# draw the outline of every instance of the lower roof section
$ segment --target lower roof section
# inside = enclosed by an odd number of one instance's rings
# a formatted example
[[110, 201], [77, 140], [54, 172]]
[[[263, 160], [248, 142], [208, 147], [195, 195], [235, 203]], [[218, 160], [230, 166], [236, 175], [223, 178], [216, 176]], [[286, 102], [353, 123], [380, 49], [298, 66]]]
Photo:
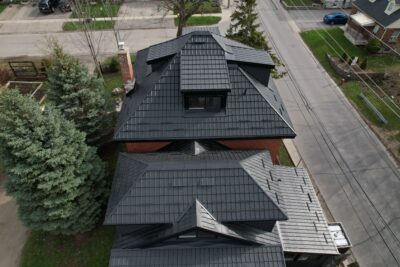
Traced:
[[182, 266], [221, 267], [225, 266], [234, 267], [244, 266], [251, 267], [284, 267], [285, 263], [281, 246], [261, 246], [259, 247], [219, 247], [205, 248], [149, 249], [115, 249], [111, 251], [109, 267], [152, 267], [156, 266], [171, 267]]

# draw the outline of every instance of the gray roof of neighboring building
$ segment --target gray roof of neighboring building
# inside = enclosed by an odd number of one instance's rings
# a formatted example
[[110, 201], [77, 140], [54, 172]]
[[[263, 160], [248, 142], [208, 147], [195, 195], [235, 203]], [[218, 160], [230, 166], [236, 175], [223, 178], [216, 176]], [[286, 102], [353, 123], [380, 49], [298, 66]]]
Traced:
[[195, 26], [193, 27], [184, 27], [183, 29], [183, 33], [181, 34], [185, 35], [196, 31], [208, 31], [216, 34], [221, 35], [221, 34], [218, 27], [212, 26]]
[[305, 170], [301, 168], [295, 168], [276, 166], [270, 174], [276, 179], [280, 179], [279, 185], [289, 220], [277, 222], [284, 251], [287, 252], [303, 253], [330, 254], [337, 255], [338, 251], [330, 234], [326, 220], [318, 199], [309, 176]]
[[385, 11], [389, 3], [389, 1], [385, 0], [377, 0], [373, 3], [368, 0], [357, 0], [353, 2], [354, 5], [367, 15], [372, 18], [380, 24], [385, 27], [389, 26], [390, 25], [400, 19], [400, 10], [395, 11], [395, 12], [390, 15], [386, 15]]
[[242, 247], [223, 247], [201, 248], [188, 248], [166, 249], [134, 249], [130, 250], [124, 249], [115, 249], [111, 251], [111, 255], [109, 267], [151, 267], [155, 266], [172, 267], [182, 266], [215, 267], [227, 266], [232, 267], [284, 267], [285, 263], [281, 246], [267, 246], [256, 247], [252, 246]]
[[150, 224], [173, 223], [177, 221], [192, 203], [194, 197], [200, 200], [219, 222], [236, 221], [257, 221], [282, 220], [286, 219], [284, 202], [280, 195], [278, 182], [272, 179], [266, 180], [265, 177], [273, 167], [269, 152], [241, 151], [207, 151], [196, 155], [174, 152], [139, 154], [131, 154], [121, 153], [119, 158], [105, 220], [105, 224]]
[[[267, 52], [257, 50], [213, 33], [196, 31], [170, 41], [156, 45], [138, 52], [135, 67], [136, 82], [135, 87], [125, 98], [114, 136], [114, 140], [121, 141], [185, 140], [271, 138], [293, 138], [295, 134], [287, 112], [283, 106], [283, 102], [271, 79], [268, 86], [254, 78], [265, 70], [266, 76], [269, 69], [273, 67], [273, 63]], [[196, 114], [185, 112], [183, 90], [197, 91], [207, 89], [211, 91], [229, 91], [225, 109], [220, 112], [212, 113]], [[259, 69], [257, 74], [252, 75], [251, 70], [243, 70], [249, 64]], [[151, 62], [157, 62], [157, 67], [152, 67]]]

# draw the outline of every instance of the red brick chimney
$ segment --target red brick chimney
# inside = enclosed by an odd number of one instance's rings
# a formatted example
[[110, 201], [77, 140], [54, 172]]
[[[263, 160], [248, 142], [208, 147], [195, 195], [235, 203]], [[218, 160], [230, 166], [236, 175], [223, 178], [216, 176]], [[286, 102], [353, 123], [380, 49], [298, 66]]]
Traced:
[[128, 49], [124, 47], [124, 42], [119, 42], [118, 45], [119, 50], [118, 54], [120, 66], [121, 73], [123, 82], [126, 86], [129, 82], [132, 83], [135, 79], [133, 68], [131, 61], [130, 54]]

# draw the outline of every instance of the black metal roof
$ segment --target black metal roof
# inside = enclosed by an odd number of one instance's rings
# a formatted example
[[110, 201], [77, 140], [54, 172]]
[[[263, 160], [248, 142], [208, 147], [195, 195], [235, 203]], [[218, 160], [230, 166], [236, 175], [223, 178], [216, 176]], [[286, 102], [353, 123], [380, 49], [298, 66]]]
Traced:
[[[273, 66], [273, 62], [267, 52], [254, 49], [211, 32], [207, 31], [194, 31], [173, 40], [159, 44], [138, 52], [135, 67], [136, 82], [134, 90], [126, 95], [113, 139], [119, 141], [189, 140], [269, 138], [293, 138], [295, 134], [286, 110], [272, 80], [268, 84], [264, 81], [257, 80], [264, 72], [267, 77], [270, 70]], [[200, 91], [198, 90], [217, 91], [228, 91], [226, 107], [223, 111], [214, 113], [186, 113], [184, 107], [184, 91]], [[252, 66], [257, 69], [255, 74], [248, 66]]]
[[130, 250], [124, 249], [115, 249], [111, 251], [111, 255], [109, 267], [152, 267], [156, 266], [171, 267], [183, 266], [204, 267], [220, 267], [224, 266], [235, 267], [284, 267], [285, 263], [281, 246], [277, 246], [245, 247], [229, 247], [195, 248], [158, 249], [134, 249]]
[[195, 35], [190, 38], [181, 50], [180, 61], [180, 89], [182, 92], [211, 91], [225, 91], [230, 90], [230, 82], [225, 52], [219, 44], [214, 39], [209, 33], [208, 35]]
[[197, 31], [208, 31], [212, 33], [214, 33], [219, 35], [221, 34], [218, 27], [212, 26], [195, 26], [191, 27], [184, 27], [183, 31], [183, 35], [189, 34], [189, 33]]
[[122, 153], [119, 158], [105, 220], [105, 224], [151, 224], [176, 223], [192, 204], [195, 197], [202, 202], [219, 222], [240, 221], [271, 221], [287, 219], [283, 200], [280, 196], [279, 185], [276, 180], [265, 178], [270, 176], [269, 172], [273, 167], [269, 152], [249, 151], [208, 151], [195, 155], [177, 152], [172, 152], [140, 154], [130, 154]]
[[375, 2], [371, 2], [368, 0], [357, 0], [352, 3], [360, 10], [383, 26], [386, 27], [390, 25], [398, 20], [400, 20], [400, 10], [395, 11], [395, 12], [390, 15], [386, 15], [385, 11], [390, 1], [386, 0], [376, 0]]
[[330, 234], [324, 213], [321, 207], [317, 196], [315, 192], [310, 178], [305, 169], [279, 166], [275, 166], [271, 173], [272, 177], [280, 180], [279, 184], [285, 207], [289, 220], [277, 222], [283, 248], [285, 252], [303, 253], [326, 254], [337, 255], [338, 251]]

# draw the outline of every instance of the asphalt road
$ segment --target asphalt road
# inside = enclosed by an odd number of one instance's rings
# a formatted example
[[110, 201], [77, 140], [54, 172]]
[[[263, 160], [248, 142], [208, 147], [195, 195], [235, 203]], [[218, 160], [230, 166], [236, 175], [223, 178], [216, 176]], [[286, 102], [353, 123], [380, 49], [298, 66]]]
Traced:
[[[85, 42], [83, 33], [79, 32], [69, 32], [67, 33], [58, 33], [44, 34], [40, 33], [12, 34], [0, 34], [0, 58], [16, 57], [23, 56], [43, 56], [49, 54], [47, 42], [47, 38], [54, 38], [60, 42], [65, 50], [69, 53], [76, 56], [89, 55], [89, 50]], [[147, 29], [145, 30], [119, 30], [121, 39], [132, 52], [145, 48], [151, 45], [171, 39], [176, 36], [176, 29]], [[93, 32], [93, 40], [99, 50], [100, 54], [108, 55], [117, 53], [117, 46], [114, 35], [114, 31], [99, 31]]]
[[295, 129], [298, 135], [294, 142], [325, 200], [336, 221], [342, 221], [353, 244], [353, 252], [361, 266], [400, 266], [400, 193], [400, 177], [398, 167], [376, 136], [370, 130], [325, 71], [321, 67], [298, 35], [299, 30], [295, 22], [276, 0], [258, 0], [258, 8], [262, 26], [274, 47], [283, 60], [289, 73], [286, 77], [277, 81], [277, 85], [288, 109]]

